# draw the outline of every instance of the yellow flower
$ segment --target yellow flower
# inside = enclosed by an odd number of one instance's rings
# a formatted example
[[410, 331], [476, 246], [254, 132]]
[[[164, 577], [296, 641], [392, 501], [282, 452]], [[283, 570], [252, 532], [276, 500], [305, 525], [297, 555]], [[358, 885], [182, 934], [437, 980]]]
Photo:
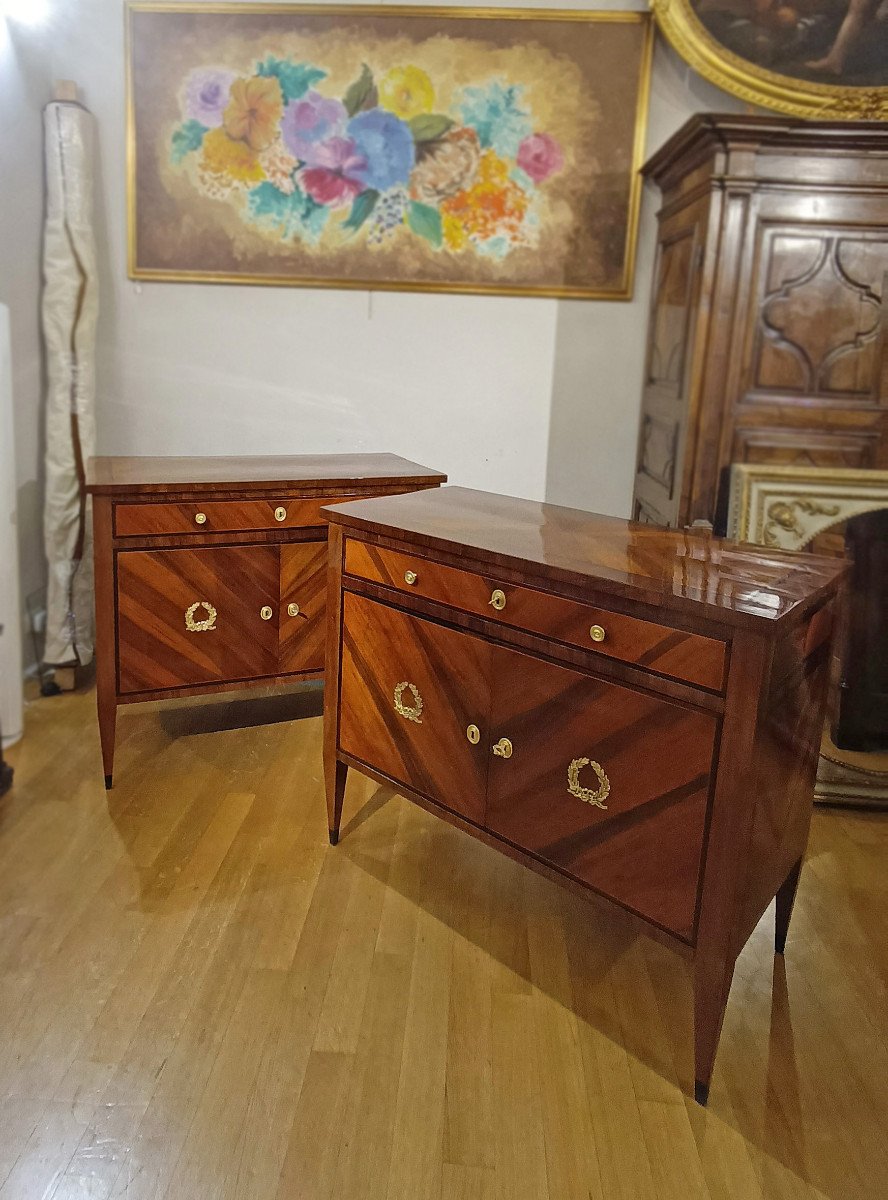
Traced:
[[276, 77], [256, 77], [248, 79], [238, 79], [231, 86], [230, 101], [224, 112], [224, 127], [230, 138], [244, 142], [254, 151], [260, 151], [268, 147], [276, 137], [283, 110], [283, 99], [280, 84]]
[[222, 127], [208, 131], [203, 142], [202, 169], [212, 175], [226, 175], [240, 182], [247, 183], [261, 182], [265, 177], [265, 173], [259, 161], [257, 153], [242, 141], [233, 140]]
[[423, 70], [414, 66], [392, 68], [378, 85], [379, 104], [402, 119], [408, 121], [419, 114], [431, 112], [434, 106], [435, 96], [433, 86], [429, 77]]

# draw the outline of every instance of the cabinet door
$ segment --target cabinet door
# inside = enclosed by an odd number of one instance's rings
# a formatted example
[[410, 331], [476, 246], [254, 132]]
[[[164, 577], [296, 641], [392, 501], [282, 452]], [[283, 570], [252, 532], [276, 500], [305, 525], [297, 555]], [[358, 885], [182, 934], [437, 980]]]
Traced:
[[278, 609], [280, 563], [278, 546], [248, 546], [151, 551], [121, 551], [117, 557], [119, 692], [127, 693], [275, 675], [278, 670]]
[[280, 582], [280, 670], [282, 674], [323, 669], [325, 652], [325, 622], [327, 545], [326, 540], [285, 545], [280, 546], [281, 577]]
[[344, 752], [479, 824], [483, 821], [490, 745], [488, 731], [490, 647], [479, 638], [440, 626], [348, 592], [343, 600], [343, 625], [339, 746]]
[[512, 651], [497, 649], [494, 653], [491, 740], [509, 739], [511, 755], [491, 757], [486, 825], [490, 830], [616, 901], [688, 940], [692, 939], [717, 723], [714, 717]]

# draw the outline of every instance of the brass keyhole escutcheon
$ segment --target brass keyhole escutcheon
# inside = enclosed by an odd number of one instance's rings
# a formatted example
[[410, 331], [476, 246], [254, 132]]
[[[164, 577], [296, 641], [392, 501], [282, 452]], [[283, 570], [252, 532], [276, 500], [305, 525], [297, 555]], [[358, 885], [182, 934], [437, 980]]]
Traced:
[[289, 603], [287, 610], [289, 617], [295, 617], [299, 616], [300, 612], [300, 607], [298, 603]]
[[197, 525], [204, 525], [207, 521], [207, 516], [204, 512], [200, 511], [194, 515], [194, 520]]
[[504, 759], [510, 758], [513, 753], [513, 747], [511, 741], [507, 738], [503, 736], [492, 748], [493, 754]]
[[404, 575], [404, 579], [405, 583], [412, 586], [417, 583], [418, 577], [417, 573], [411, 570], [407, 570]]
[[478, 726], [474, 724], [470, 724], [466, 730], [466, 735], [468, 740], [472, 745], [476, 745], [479, 743], [481, 735]]
[[593, 641], [597, 643], [600, 643], [604, 641], [606, 637], [606, 631], [601, 625], [595, 624], [590, 627], [590, 636]]
[[287, 512], [285, 508], [280, 506], [275, 509], [274, 515], [277, 522], [281, 522], [285, 521], [287, 516]]
[[495, 589], [492, 593], [489, 603], [495, 610], [502, 611], [506, 606], [507, 601], [505, 593], [500, 589]]
[[269, 606], [263, 606], [260, 611], [260, 616], [265, 622], [271, 619], [273, 615], [273, 609]]

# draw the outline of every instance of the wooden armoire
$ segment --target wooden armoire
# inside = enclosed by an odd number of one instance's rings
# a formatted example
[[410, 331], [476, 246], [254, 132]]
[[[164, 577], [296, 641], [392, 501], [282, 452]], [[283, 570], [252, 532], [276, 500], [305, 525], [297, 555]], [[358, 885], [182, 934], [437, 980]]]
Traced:
[[888, 264], [888, 125], [857, 122], [813, 122], [785, 118], [704, 114], [693, 117], [649, 161], [643, 171], [663, 192], [648, 339], [633, 514], [637, 520], [673, 526], [709, 519], [719, 526], [726, 471], [733, 462], [888, 468], [888, 341], [885, 328]]

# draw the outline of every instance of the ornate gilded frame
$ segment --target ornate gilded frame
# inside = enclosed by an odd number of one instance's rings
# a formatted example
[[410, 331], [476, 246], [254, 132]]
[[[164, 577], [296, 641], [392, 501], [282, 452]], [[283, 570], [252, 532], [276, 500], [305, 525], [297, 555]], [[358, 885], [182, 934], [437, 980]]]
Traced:
[[[593, 10], [551, 8], [469, 7], [312, 3], [273, 3], [232, 0], [194, 4], [194, 0], [125, 0], [127, 249], [128, 277], [135, 280], [172, 282], [332, 288], [371, 291], [425, 292], [528, 296], [559, 299], [632, 300], [642, 186], [641, 168], [645, 153], [654, 42], [653, 19], [649, 13], [635, 9]], [[342, 17], [376, 12], [446, 20], [459, 17], [483, 20], [546, 20], [585, 23], [619, 22], [643, 24], [645, 31], [636, 108], [623, 274], [620, 288], [535, 287], [437, 282], [356, 280], [212, 272], [153, 270], [138, 266], [136, 226], [136, 148], [134, 86], [132, 66], [132, 17], [133, 13], [174, 11], [185, 8], [205, 14], [251, 14], [271, 10], [275, 12], [334, 13]]]
[[[801, 551], [819, 534], [862, 513], [888, 509], [888, 471], [805, 467], [734, 465], [732, 469], [727, 533], [730, 538], [784, 550]], [[888, 755], [847, 752], [835, 747], [825, 729], [814, 798], [822, 803], [862, 805], [888, 809]]]
[[711, 35], [697, 16], [689, 0], [651, 0], [651, 8], [662, 33], [683, 58], [703, 77], [744, 100], [787, 114], [815, 119], [888, 120], [888, 87], [851, 87], [839, 84], [823, 84], [800, 79], [760, 67], [730, 51]]

